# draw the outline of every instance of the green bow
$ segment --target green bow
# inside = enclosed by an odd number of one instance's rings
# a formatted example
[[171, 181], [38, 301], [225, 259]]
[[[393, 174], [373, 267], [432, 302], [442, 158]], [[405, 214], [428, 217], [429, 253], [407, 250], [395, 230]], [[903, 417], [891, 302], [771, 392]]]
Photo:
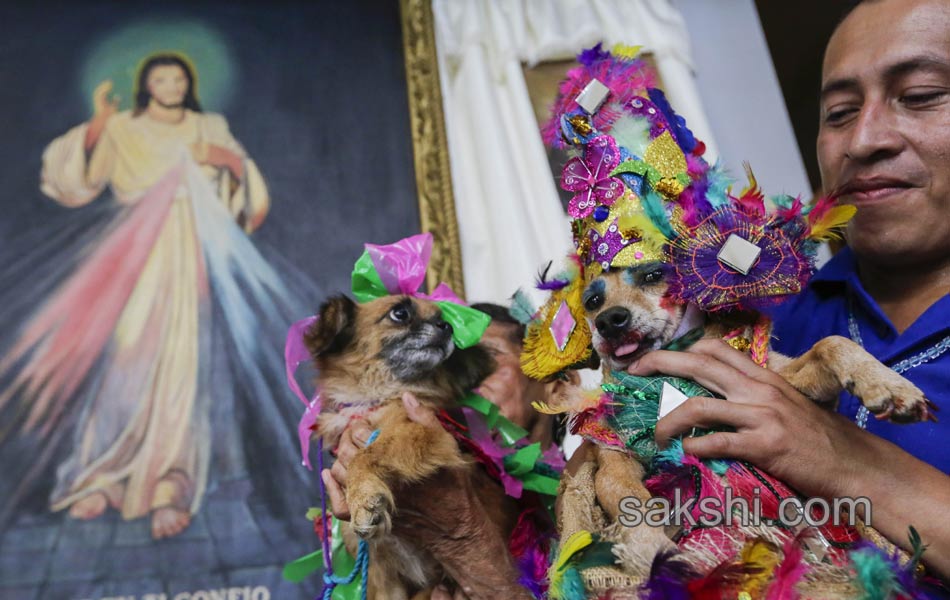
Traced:
[[[443, 284], [439, 286], [431, 296], [417, 291], [406, 295], [434, 301], [441, 309], [443, 319], [453, 327], [452, 339], [458, 349], [464, 349], [475, 345], [480, 339], [490, 323], [489, 315], [460, 303], [448, 287]], [[354, 266], [351, 279], [353, 294], [361, 304], [389, 295], [390, 291], [384, 285], [368, 251], [364, 251]]]

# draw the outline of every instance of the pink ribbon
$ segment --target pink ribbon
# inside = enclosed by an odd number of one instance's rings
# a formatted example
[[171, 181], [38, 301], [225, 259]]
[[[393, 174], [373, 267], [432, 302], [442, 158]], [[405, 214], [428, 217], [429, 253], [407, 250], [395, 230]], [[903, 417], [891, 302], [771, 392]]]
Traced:
[[440, 283], [430, 295], [419, 291], [425, 280], [427, 268], [430, 261], [433, 241], [432, 234], [427, 232], [400, 240], [392, 244], [386, 245], [364, 244], [383, 284], [390, 294], [399, 294], [436, 301], [448, 301], [464, 306], [468, 305], [460, 299], [446, 283]]
[[304, 412], [298, 424], [298, 435], [303, 465], [312, 471], [312, 467], [309, 456], [310, 439], [321, 408], [321, 399], [318, 391], [309, 401], [305, 396], [294, 376], [297, 369], [302, 362], [310, 360], [311, 356], [303, 341], [304, 334], [309, 327], [317, 321], [318, 317], [312, 316], [296, 322], [292, 325], [288, 332], [285, 345], [285, 371], [288, 384], [291, 389], [306, 407]]

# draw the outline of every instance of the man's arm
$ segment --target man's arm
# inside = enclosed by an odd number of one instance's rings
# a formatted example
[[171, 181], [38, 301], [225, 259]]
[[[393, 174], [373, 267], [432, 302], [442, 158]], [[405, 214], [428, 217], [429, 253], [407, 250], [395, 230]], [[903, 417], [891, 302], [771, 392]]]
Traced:
[[692, 379], [728, 399], [691, 398], [657, 423], [655, 440], [662, 445], [697, 426], [727, 425], [736, 431], [683, 439], [684, 450], [701, 458], [727, 457], [746, 460], [762, 468], [808, 496], [828, 499], [867, 497], [871, 502], [870, 524], [897, 545], [909, 550], [908, 527], [913, 524], [929, 547], [922, 560], [944, 578], [950, 577], [950, 520], [945, 517], [950, 508], [950, 477], [887, 441], [861, 429], [837, 414], [823, 409], [796, 391], [779, 375], [756, 365], [745, 355], [716, 340], [702, 340], [687, 352], [652, 351], [628, 369], [638, 375], [661, 373]]
[[[447, 469], [421, 482], [396, 490], [396, 513], [393, 525], [398, 534], [414, 540], [419, 546], [427, 548], [446, 569], [466, 595], [473, 600], [497, 598], [531, 599], [531, 594], [517, 583], [520, 575], [514, 564], [505, 540], [479, 500], [468, 472], [455, 469]], [[332, 468], [321, 473], [329, 495], [334, 516], [345, 521], [349, 518], [349, 510], [345, 500], [346, 468], [360, 447], [364, 447], [371, 432], [369, 425], [362, 421], [356, 421], [344, 432], [337, 450], [337, 459]], [[406, 394], [403, 401], [411, 420], [426, 426], [441, 427], [433, 412], [420, 406], [412, 395]]]

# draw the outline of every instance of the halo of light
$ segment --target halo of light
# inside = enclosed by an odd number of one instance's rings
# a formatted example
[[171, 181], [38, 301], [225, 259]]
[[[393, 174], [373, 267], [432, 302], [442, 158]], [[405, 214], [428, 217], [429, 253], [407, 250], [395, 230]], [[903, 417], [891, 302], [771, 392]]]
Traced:
[[130, 109], [133, 105], [135, 81], [141, 66], [148, 57], [158, 53], [173, 53], [182, 57], [194, 68], [197, 98], [205, 110], [223, 111], [227, 108], [236, 84], [230, 49], [222, 35], [201, 21], [190, 19], [166, 19], [135, 22], [119, 29], [105, 37], [91, 49], [84, 65], [80, 81], [81, 91], [91, 114], [93, 109], [93, 91], [104, 79], [113, 81], [113, 95], [120, 96], [120, 110]]

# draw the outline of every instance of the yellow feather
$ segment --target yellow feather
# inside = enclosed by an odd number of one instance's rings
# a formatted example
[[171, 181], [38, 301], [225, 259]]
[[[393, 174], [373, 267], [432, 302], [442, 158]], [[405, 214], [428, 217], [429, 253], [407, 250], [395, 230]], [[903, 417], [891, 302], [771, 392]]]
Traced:
[[741, 191], [739, 197], [745, 196], [747, 193], [756, 191], [758, 187], [757, 181], [752, 170], [750, 163], [744, 160], [743, 167], [749, 184]]
[[656, 227], [646, 213], [641, 211], [636, 211], [623, 214], [618, 218], [618, 226], [621, 232], [625, 232], [631, 229], [636, 230], [642, 238], [644, 245], [656, 251], [662, 251], [663, 247], [668, 241], [660, 229]]
[[819, 241], [824, 241], [842, 238], [841, 234], [837, 229], [844, 226], [853, 217], [857, 210], [856, 206], [850, 205], [840, 205], [832, 208], [815, 223], [811, 227], [811, 232], [808, 238]]
[[[756, 568], [756, 571], [747, 575], [743, 582], [742, 589], [748, 592], [754, 592], [764, 589], [770, 581], [773, 572], [780, 560], [776, 546], [762, 539], [757, 539], [746, 543], [741, 552], [741, 560], [744, 565]], [[751, 597], [759, 597], [756, 593]]]
[[553, 408], [546, 403], [536, 401], [531, 403], [531, 406], [538, 412], [544, 414], [554, 415], [558, 414], [562, 414], [569, 411], [570, 409], [566, 407], [560, 408]]
[[559, 553], [557, 560], [553, 566], [554, 571], [561, 571], [573, 555], [593, 543], [593, 538], [591, 532], [584, 530], [580, 530], [571, 535], [563, 544]]
[[639, 45], [635, 46], [630, 46], [618, 43], [612, 47], [611, 53], [616, 57], [630, 59], [634, 59], [643, 47]]

